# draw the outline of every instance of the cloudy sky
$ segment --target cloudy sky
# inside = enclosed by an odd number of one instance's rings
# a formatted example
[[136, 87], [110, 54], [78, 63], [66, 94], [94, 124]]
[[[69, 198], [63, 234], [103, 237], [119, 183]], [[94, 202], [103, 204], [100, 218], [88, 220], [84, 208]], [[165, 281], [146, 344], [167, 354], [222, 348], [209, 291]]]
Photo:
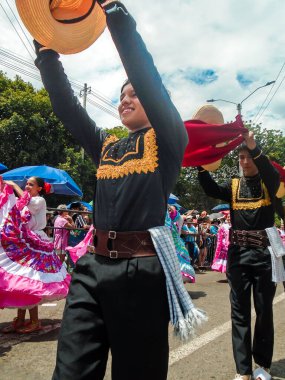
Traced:
[[[273, 128], [281, 130], [285, 133], [285, 29], [284, 24], [285, 0], [166, 0], [149, 0], [137, 1], [125, 0], [124, 3], [137, 22], [138, 29], [145, 41], [163, 78], [164, 83], [170, 91], [173, 99], [184, 120], [190, 119], [194, 112], [209, 99], [224, 99], [238, 104], [257, 88], [276, 79], [275, 85], [260, 89], [244, 102], [242, 112], [244, 119], [262, 123], [263, 128]], [[92, 89], [92, 94], [88, 95], [87, 109], [101, 127], [111, 127], [121, 124], [112, 114], [102, 111], [102, 106], [113, 112], [117, 111], [111, 106], [117, 106], [120, 87], [126, 76], [107, 29], [100, 38], [89, 48], [81, 53], [61, 57], [67, 73], [77, 85], [77, 89], [86, 82]], [[33, 52], [14, 15], [18, 18], [14, 0], [0, 0], [0, 70], [6, 72], [9, 77], [13, 78], [19, 68], [26, 71], [20, 75], [39, 89], [42, 83], [35, 79], [39, 74], [29, 65], [28, 61], [32, 63]], [[215, 103], [224, 114], [226, 121], [234, 120], [237, 105], [220, 101]], [[25, 65], [15, 59], [15, 55], [26, 61]], [[107, 102], [103, 103], [98, 97], [103, 96]], [[7, 58], [7, 53], [14, 54], [13, 58]], [[6, 65], [14, 64], [14, 71]], [[26, 47], [19, 37], [17, 31], [25, 43]]]

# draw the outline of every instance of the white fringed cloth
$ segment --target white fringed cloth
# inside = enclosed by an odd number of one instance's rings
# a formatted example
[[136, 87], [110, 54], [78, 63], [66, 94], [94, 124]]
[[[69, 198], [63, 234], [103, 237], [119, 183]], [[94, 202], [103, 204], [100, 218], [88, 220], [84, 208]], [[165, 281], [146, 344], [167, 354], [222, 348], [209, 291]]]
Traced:
[[171, 322], [174, 327], [174, 334], [179, 337], [182, 341], [186, 341], [195, 335], [196, 328], [208, 319], [204, 311], [196, 308], [193, 303], [190, 296], [184, 286], [182, 279], [178, 260], [171, 232], [167, 226], [159, 226], [149, 229], [154, 246], [163, 269], [166, 277], [166, 283]]
[[272, 281], [276, 283], [285, 281], [285, 272], [282, 258], [285, 254], [285, 247], [282, 240], [280, 235], [276, 227], [265, 228], [270, 244], [268, 248], [270, 252], [271, 256], [272, 268]]

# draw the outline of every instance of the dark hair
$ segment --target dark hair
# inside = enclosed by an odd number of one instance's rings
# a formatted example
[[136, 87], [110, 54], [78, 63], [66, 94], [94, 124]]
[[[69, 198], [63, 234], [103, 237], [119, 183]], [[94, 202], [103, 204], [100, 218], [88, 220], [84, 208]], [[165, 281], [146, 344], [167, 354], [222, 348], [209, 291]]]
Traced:
[[242, 143], [242, 144], [237, 147], [237, 151], [238, 155], [241, 151], [245, 151], [250, 152], [250, 151], [245, 142]]
[[80, 211], [82, 207], [82, 204], [79, 202], [75, 202], [77, 201], [73, 202], [70, 204], [70, 209], [75, 209], [79, 208]]
[[127, 78], [123, 83], [122, 87], [121, 88], [121, 94], [125, 86], [131, 83], [129, 79]]
[[31, 176], [30, 178], [34, 178], [35, 179], [38, 186], [41, 187], [42, 187], [42, 188], [39, 193], [39, 195], [43, 195], [46, 194], [45, 187], [44, 189], [45, 183], [45, 181], [40, 177], [35, 176]]

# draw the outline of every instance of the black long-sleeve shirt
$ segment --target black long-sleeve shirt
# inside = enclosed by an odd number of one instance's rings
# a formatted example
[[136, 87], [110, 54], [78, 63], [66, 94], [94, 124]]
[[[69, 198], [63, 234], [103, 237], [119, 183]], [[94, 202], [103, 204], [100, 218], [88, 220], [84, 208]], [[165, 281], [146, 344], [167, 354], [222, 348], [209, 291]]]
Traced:
[[280, 182], [279, 173], [271, 164], [267, 157], [261, 153], [260, 149], [257, 147], [249, 151], [259, 172], [256, 176], [250, 177], [235, 178], [223, 185], [219, 185], [215, 182], [207, 171], [199, 171], [198, 176], [199, 181], [203, 189], [207, 195], [230, 203], [231, 223], [234, 230], [260, 230], [274, 226], [275, 199], [275, 195], [278, 189]]
[[185, 148], [188, 142], [187, 134], [182, 120], [171, 100], [154, 65], [153, 61], [136, 29], [136, 24], [132, 17], [119, 9], [115, 12], [107, 15], [107, 24], [128, 76], [140, 101], [143, 106], [152, 127], [132, 133], [126, 138], [119, 140], [97, 127], [74, 95], [56, 52], [49, 50], [45, 50], [39, 53], [36, 64], [40, 70], [43, 82], [51, 100], [54, 111], [59, 118], [92, 158], [97, 167], [97, 185], [95, 205], [96, 227], [105, 230], [127, 231], [144, 230], [155, 226], [164, 225], [167, 200], [178, 176]]

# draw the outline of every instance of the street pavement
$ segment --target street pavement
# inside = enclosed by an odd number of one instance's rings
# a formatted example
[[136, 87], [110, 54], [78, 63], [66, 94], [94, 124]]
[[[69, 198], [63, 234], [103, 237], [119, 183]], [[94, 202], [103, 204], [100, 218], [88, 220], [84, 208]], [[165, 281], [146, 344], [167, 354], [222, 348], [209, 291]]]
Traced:
[[[169, 328], [170, 356], [168, 380], [233, 380], [235, 373], [235, 368], [232, 354], [231, 341], [231, 329], [229, 295], [229, 287], [223, 274], [209, 271], [197, 275], [196, 284], [187, 284], [186, 287], [196, 306], [206, 311], [209, 318], [208, 322], [199, 330], [197, 336], [187, 344], [181, 344], [173, 335], [172, 327]], [[9, 334], [0, 334], [0, 380], [50, 380], [54, 367], [58, 334], [64, 305], [64, 301], [52, 303], [41, 305], [39, 311], [43, 326], [42, 330], [29, 335]], [[274, 302], [275, 342], [272, 370], [273, 380], [285, 380], [285, 295], [283, 286], [278, 285]], [[16, 310], [5, 310], [0, 310], [0, 329], [7, 325], [15, 316]], [[111, 380], [109, 359], [105, 380]]]

